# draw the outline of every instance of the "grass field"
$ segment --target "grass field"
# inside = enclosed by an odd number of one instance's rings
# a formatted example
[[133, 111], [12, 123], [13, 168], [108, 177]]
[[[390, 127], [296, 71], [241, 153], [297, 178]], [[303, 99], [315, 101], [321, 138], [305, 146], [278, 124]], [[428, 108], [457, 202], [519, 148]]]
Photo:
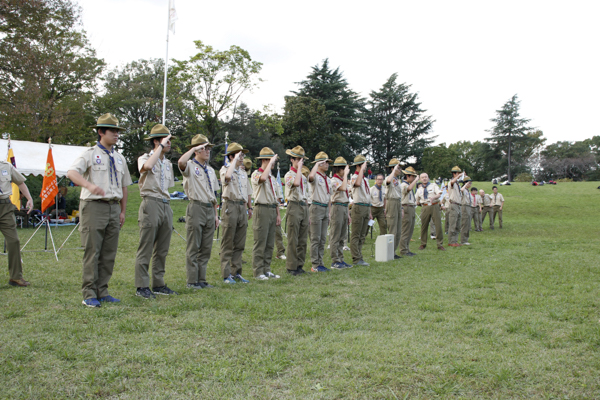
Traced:
[[[281, 280], [225, 286], [219, 282], [218, 241], [214, 246], [208, 274], [214, 289], [193, 292], [185, 287], [185, 242], [173, 233], [166, 277], [167, 284], [181, 295], [148, 301], [134, 296], [134, 261], [138, 243], [137, 212], [140, 201], [137, 186], [130, 187], [127, 220], [121, 233], [120, 246], [109, 292], [123, 302], [92, 309], [81, 306], [81, 250], [69, 249], [59, 253], [60, 263], [49, 253], [23, 253], [24, 273], [33, 286], [25, 289], [9, 287], [7, 273], [0, 289], [0, 398], [227, 399], [278, 399], [521, 398], [577, 399], [600, 398], [599, 222], [597, 214], [600, 191], [594, 182], [538, 187], [522, 184], [500, 188], [506, 199], [503, 230], [488, 231], [486, 220], [483, 233], [471, 232], [471, 246], [437, 251], [433, 240], [425, 251], [417, 251], [418, 240], [410, 245], [417, 257], [377, 264], [372, 256], [372, 240], [368, 237], [364, 252], [371, 266], [293, 277], [285, 274], [284, 261], [274, 260], [273, 271], [282, 275]], [[186, 202], [173, 202], [174, 221], [185, 214]], [[61, 244], [71, 227], [53, 229], [55, 240]], [[250, 261], [253, 232], [250, 228], [244, 260]], [[43, 235], [39, 235], [28, 247], [43, 248]], [[65, 246], [73, 248], [79, 244], [78, 233]], [[32, 234], [32, 229], [20, 231], [22, 243]], [[491, 192], [491, 183], [476, 183], [477, 187]], [[251, 263], [246, 263], [244, 276], [251, 278]], [[175, 222], [175, 228], [184, 235], [184, 224]], [[6, 269], [7, 258], [0, 260]]]

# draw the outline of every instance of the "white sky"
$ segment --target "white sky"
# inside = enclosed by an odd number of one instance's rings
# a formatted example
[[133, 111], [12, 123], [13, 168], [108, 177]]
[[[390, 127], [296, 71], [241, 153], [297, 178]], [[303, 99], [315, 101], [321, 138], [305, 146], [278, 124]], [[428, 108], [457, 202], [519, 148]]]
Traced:
[[[254, 110], [271, 103], [280, 112], [285, 98], [310, 72], [310, 68], [329, 57], [331, 68], [339, 67], [352, 88], [366, 98], [370, 91], [379, 89], [392, 73], [398, 72], [398, 81], [412, 84], [412, 91], [418, 92], [422, 106], [436, 121], [434, 128], [437, 143], [464, 140], [483, 140], [498, 109], [516, 93], [521, 101], [521, 115], [532, 120], [531, 125], [543, 130], [548, 144], [561, 140], [582, 140], [600, 134], [595, 118], [600, 108], [600, 56], [598, 50], [600, 2], [594, 1], [437, 1], [373, 0], [365, 2], [322, 0], [287, 1], [245, 0], [216, 1], [176, 0], [176, 35], [171, 35], [169, 58], [186, 59], [195, 54], [194, 40], [200, 40], [220, 50], [236, 45], [248, 50], [253, 59], [263, 63], [261, 88], [241, 98]], [[169, 0], [77, 0], [83, 9], [83, 23], [92, 45], [111, 68], [137, 59], [164, 58]]]

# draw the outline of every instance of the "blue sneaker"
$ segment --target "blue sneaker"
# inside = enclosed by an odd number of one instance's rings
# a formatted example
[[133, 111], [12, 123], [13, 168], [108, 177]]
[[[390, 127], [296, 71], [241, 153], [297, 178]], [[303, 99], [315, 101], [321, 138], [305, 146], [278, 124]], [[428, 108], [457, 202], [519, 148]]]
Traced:
[[332, 269], [342, 269], [346, 267], [341, 263], [332, 263], [331, 266]]
[[352, 265], [348, 264], [344, 262], [341, 263], [346, 267], [344, 268], [352, 268]]
[[242, 283], [249, 283], [249, 281], [245, 279], [240, 275], [242, 274], [236, 274], [234, 278], [234, 280], [238, 281]]
[[236, 283], [232, 275], [230, 275], [226, 278], [225, 278], [223, 282], [229, 284], [234, 284]]
[[98, 308], [101, 307], [101, 303], [95, 298], [91, 298], [82, 301], [82, 304], [88, 307], [94, 307]]
[[106, 296], [99, 299], [100, 302], [115, 303], [121, 302], [120, 301], [120, 300], [113, 297], [109, 295]]
[[323, 266], [317, 266], [316, 268], [312, 267], [311, 270], [313, 272], [327, 272], [331, 271], [327, 268]]

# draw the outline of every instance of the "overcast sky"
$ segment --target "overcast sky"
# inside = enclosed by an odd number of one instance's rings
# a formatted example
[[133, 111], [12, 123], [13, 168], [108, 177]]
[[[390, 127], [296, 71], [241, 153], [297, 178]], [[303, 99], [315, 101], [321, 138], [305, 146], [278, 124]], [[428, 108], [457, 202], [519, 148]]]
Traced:
[[[176, 34], [170, 38], [169, 58], [186, 59], [195, 54], [194, 40], [200, 40], [222, 51], [235, 44], [247, 50], [255, 61], [263, 62], [261, 87], [241, 98], [254, 110], [271, 103], [280, 112], [286, 95], [310, 73], [310, 68], [328, 58], [332, 68], [340, 67], [351, 88], [366, 98], [372, 90], [378, 90], [393, 72], [398, 73], [399, 81], [412, 85], [412, 91], [418, 92], [422, 107], [435, 119], [434, 132], [437, 143], [464, 140], [481, 140], [486, 137], [496, 110], [517, 93], [521, 101], [521, 116], [531, 119], [531, 125], [542, 130], [548, 144], [561, 140], [582, 140], [600, 134], [596, 116], [600, 108], [600, 58], [598, 50], [600, 2], [596, 1], [403, 1], [372, 1], [360, 2], [324, 0], [284, 1], [218, 1], [174, 0], [178, 16]], [[139, 59], [164, 58], [168, 15], [168, 0], [77, 0], [83, 9], [83, 23], [92, 45], [111, 68]]]

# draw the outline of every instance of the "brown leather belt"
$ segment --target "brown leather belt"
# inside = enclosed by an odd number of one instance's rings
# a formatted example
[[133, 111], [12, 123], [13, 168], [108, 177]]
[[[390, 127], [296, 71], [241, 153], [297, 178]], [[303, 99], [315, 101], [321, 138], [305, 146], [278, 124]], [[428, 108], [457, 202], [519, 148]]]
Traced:
[[91, 200], [93, 201], [107, 204], [112, 205], [120, 203], [120, 200], [111, 200], [95, 199], [96, 200]]

